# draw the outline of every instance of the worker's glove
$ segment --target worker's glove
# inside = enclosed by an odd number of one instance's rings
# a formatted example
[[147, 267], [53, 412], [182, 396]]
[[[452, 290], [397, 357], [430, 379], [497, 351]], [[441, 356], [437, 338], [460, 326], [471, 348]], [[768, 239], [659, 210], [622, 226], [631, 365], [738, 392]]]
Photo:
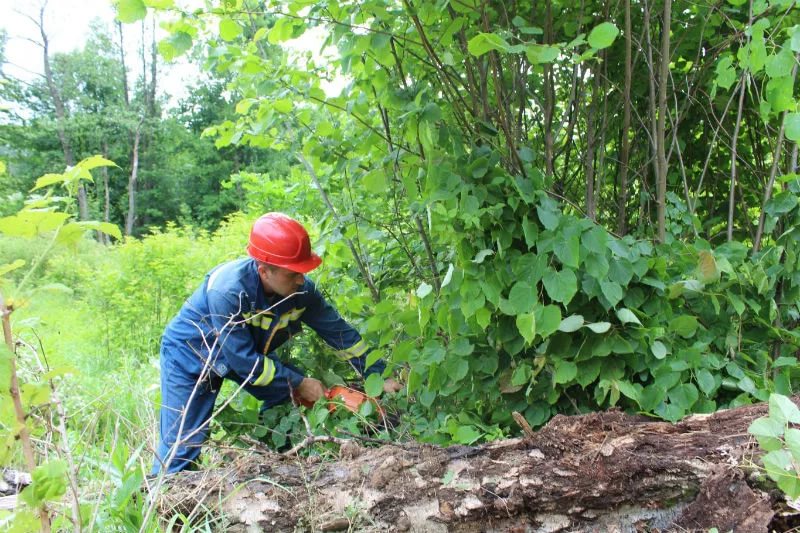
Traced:
[[297, 388], [296, 391], [301, 400], [312, 404], [325, 395], [326, 390], [322, 383], [318, 380], [314, 378], [310, 378], [306, 377]]
[[384, 380], [383, 388], [384, 392], [388, 393], [392, 393], [399, 392], [403, 388], [401, 384], [396, 381], [392, 378], [388, 378]]

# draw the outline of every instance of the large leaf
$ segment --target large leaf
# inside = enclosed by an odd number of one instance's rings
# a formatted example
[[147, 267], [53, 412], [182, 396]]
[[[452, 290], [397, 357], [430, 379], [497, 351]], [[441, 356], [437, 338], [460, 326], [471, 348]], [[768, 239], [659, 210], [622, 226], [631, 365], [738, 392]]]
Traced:
[[556, 360], [555, 363], [555, 368], [553, 376], [554, 383], [559, 384], [565, 384], [575, 379], [578, 370], [576, 364], [570, 361]]
[[796, 424], [800, 423], [800, 410], [794, 402], [789, 398], [781, 394], [773, 393], [769, 399], [769, 410], [770, 418], [786, 424], [787, 422]]
[[32, 237], [55, 230], [71, 216], [65, 213], [35, 210], [24, 210], [14, 215], [0, 218], [0, 232], [10, 236], [28, 237]]
[[553, 333], [558, 330], [561, 323], [561, 311], [559, 307], [555, 305], [548, 305], [544, 306], [537, 306], [535, 312], [537, 333], [543, 338], [547, 338]]
[[143, 0], [116, 0], [117, 18], [121, 23], [132, 23], [145, 18], [147, 11], [146, 5]]
[[800, 142], [800, 112], [796, 112], [794, 113], [788, 113], [784, 121], [785, 133], [786, 137], [791, 140], [795, 142]]
[[467, 47], [470, 54], [476, 56], [480, 56], [490, 51], [495, 50], [507, 52], [510, 48], [510, 45], [501, 37], [494, 33], [480, 33], [468, 41]]
[[509, 302], [515, 314], [519, 315], [519, 314], [531, 312], [534, 308], [537, 302], [537, 296], [535, 288], [526, 281], [519, 281], [511, 289], [509, 295]]
[[620, 32], [618, 28], [611, 22], [604, 22], [592, 29], [588, 37], [588, 42], [591, 47], [598, 49], [603, 49], [611, 46]]
[[528, 345], [532, 343], [536, 333], [536, 321], [534, 313], [526, 313], [516, 316], [516, 325], [518, 330]]
[[533, 64], [551, 63], [557, 59], [561, 53], [561, 49], [557, 46], [549, 45], [531, 44], [526, 46], [525, 51], [527, 59]]
[[584, 324], [584, 317], [581, 315], [571, 315], [571, 316], [564, 318], [561, 322], [558, 328], [559, 331], [570, 333], [576, 331], [581, 328]]
[[228, 18], [223, 18], [219, 23], [219, 33], [221, 38], [226, 41], [232, 41], [236, 39], [242, 32], [242, 28], [237, 22], [232, 19]]
[[633, 323], [641, 326], [642, 325], [640, 321], [632, 311], [627, 308], [620, 308], [615, 312], [618, 318], [622, 324]]
[[577, 278], [572, 270], [566, 268], [559, 272], [551, 269], [546, 272], [542, 280], [545, 288], [550, 298], [566, 305], [571, 301], [577, 292]]

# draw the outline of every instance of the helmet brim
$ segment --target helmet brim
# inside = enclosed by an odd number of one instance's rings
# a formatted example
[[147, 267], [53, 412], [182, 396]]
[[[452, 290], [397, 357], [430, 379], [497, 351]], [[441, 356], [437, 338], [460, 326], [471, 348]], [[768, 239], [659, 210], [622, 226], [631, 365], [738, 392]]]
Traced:
[[308, 259], [298, 262], [282, 264], [274, 263], [270, 263], [283, 268], [285, 268], [294, 272], [305, 274], [315, 269], [321, 265], [322, 259], [316, 254], [312, 253]]

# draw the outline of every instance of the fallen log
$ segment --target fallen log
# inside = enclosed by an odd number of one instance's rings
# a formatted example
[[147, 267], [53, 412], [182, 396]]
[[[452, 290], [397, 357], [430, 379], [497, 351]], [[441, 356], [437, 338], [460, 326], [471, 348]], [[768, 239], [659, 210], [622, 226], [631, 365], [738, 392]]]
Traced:
[[767, 413], [766, 403], [689, 417], [676, 425], [614, 411], [575, 416], [556, 416], [542, 429], [525, 438], [497, 442], [484, 446], [443, 448], [415, 443], [366, 449], [353, 442], [343, 446], [337, 460], [323, 461], [319, 457], [293, 458], [255, 449], [238, 457], [226, 468], [177, 474], [168, 481], [168, 489], [157, 496], [162, 517], [179, 512], [196, 518], [204, 513], [227, 531], [320, 531], [509, 532], [701, 530], [764, 532], [788, 528], [796, 518], [789, 512], [776, 516], [787, 509], [782, 495], [763, 477], [758, 461], [760, 450], [746, 429], [754, 419]]

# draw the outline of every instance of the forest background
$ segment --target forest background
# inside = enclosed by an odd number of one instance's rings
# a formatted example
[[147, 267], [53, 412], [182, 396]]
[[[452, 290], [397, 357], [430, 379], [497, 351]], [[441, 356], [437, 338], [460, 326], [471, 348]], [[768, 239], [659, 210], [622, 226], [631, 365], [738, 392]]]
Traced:
[[[3, 458], [23, 465], [20, 432], [31, 432], [42, 481], [57, 479], [62, 467], [73, 472], [76, 510], [61, 521], [129, 530], [156, 527], [132, 493], [149, 463], [156, 436], [159, 339], [162, 329], [211, 266], [242, 254], [251, 220], [267, 210], [284, 211], [308, 224], [325, 265], [314, 277], [407, 387], [388, 403], [404, 413], [401, 426], [380, 436], [465, 445], [515, 434], [514, 411], [538, 427], [557, 413], [573, 414], [616, 406], [667, 420], [763, 400], [796, 390], [800, 283], [798, 182], [800, 9], [790, 0], [564, 2], [455, 0], [275, 1], [225, 0], [183, 10], [171, 0], [118, 0], [118, 25], [95, 24], [83, 50], [49, 55], [44, 23], [36, 36], [45, 57], [45, 75], [28, 83], [0, 72], [0, 280], [17, 344], [4, 354], [3, 375], [18, 367], [24, 424], [10, 401], [2, 401]], [[214, 423], [214, 443], [230, 446], [244, 435], [280, 447], [302, 435], [298, 412], [287, 405], [259, 421], [254, 401], [238, 396]], [[329, 384], [348, 378], [347, 369], [308, 334], [287, 355]], [[160, 87], [167, 63], [180, 55], [190, 57], [207, 75], [174, 105]], [[328, 415], [325, 408], [309, 411], [318, 432], [364, 431], [367, 418]], [[297, 54], [281, 45], [312, 30], [322, 36], [319, 50]], [[140, 40], [135, 70], [123, 42], [134, 31]], [[67, 487], [31, 496], [32, 509]], [[42, 519], [33, 510], [17, 523]]]

